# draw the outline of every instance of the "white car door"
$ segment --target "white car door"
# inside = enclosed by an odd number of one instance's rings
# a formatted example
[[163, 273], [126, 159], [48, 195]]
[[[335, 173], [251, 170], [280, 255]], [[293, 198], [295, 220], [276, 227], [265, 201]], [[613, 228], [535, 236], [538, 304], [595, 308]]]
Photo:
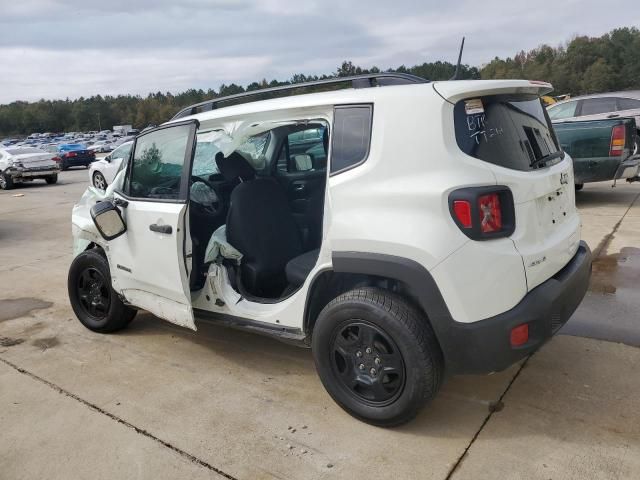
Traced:
[[110, 241], [108, 252], [114, 289], [125, 297], [128, 302], [173, 323], [195, 330], [188, 278], [191, 267], [191, 244], [187, 222], [187, 206], [189, 195], [189, 185], [198, 121], [190, 120], [150, 130], [136, 138], [121, 190], [115, 190], [114, 202], [120, 206], [127, 228], [126, 234]]

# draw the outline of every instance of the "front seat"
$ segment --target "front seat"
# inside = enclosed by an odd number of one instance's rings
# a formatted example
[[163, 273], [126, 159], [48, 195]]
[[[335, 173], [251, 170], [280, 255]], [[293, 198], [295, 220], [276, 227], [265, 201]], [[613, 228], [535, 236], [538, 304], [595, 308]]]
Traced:
[[240, 283], [252, 295], [269, 298], [278, 298], [287, 286], [285, 267], [289, 261], [303, 253], [302, 238], [283, 189], [274, 179], [268, 177], [258, 178], [254, 169], [241, 154], [234, 152], [225, 158], [220, 151], [216, 156], [216, 163], [220, 172], [228, 182], [241, 181], [232, 191], [226, 225], [227, 241], [243, 254]]

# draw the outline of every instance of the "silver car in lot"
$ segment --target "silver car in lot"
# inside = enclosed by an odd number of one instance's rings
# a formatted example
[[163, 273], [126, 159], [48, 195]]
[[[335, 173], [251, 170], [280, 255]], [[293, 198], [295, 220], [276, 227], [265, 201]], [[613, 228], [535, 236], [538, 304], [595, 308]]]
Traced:
[[53, 184], [57, 182], [58, 174], [60, 168], [57, 162], [53, 160], [52, 154], [40, 149], [32, 147], [23, 146], [19, 147], [7, 147], [0, 149], [0, 189], [7, 190], [12, 188], [16, 183], [20, 183], [37, 179], [43, 179], [49, 184]]
[[634, 154], [640, 153], [640, 90], [631, 91], [613, 92], [575, 97], [552, 105], [547, 110], [553, 123], [560, 123], [570, 121], [597, 120], [624, 117], [630, 117], [635, 118], [638, 134], [634, 148]]

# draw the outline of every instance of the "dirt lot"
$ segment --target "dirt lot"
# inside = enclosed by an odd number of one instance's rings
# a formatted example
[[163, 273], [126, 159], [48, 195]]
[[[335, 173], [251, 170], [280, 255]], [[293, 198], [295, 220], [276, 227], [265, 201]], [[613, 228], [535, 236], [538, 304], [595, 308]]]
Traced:
[[316, 479], [320, 478], [379, 479], [640, 479], [640, 324], [638, 288], [640, 284], [640, 185], [588, 184], [578, 197], [584, 225], [583, 235], [597, 256], [591, 290], [578, 311], [559, 335], [526, 362], [489, 377], [457, 377], [447, 382], [437, 400], [409, 425], [391, 430], [372, 427], [348, 417], [325, 393], [315, 373], [310, 352], [249, 334], [202, 324], [196, 334], [142, 313], [124, 333], [108, 336], [91, 333], [74, 318], [66, 296], [66, 275], [71, 256], [70, 209], [86, 186], [87, 172], [83, 170], [64, 172], [57, 186], [38, 182], [0, 195], [0, 479], [143, 478]]

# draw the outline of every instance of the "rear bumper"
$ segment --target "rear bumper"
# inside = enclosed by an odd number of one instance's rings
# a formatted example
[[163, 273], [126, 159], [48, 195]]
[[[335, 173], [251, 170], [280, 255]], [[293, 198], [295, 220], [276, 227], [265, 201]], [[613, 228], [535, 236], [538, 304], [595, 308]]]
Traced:
[[29, 179], [44, 178], [53, 175], [58, 174], [60, 170], [58, 166], [53, 167], [41, 168], [35, 169], [15, 168], [7, 169], [4, 174], [11, 176], [13, 181], [19, 181], [23, 179]]
[[[458, 374], [471, 374], [488, 373], [503, 370], [537, 350], [565, 324], [577, 308], [587, 291], [591, 272], [591, 252], [586, 243], [581, 242], [576, 254], [564, 268], [551, 278], [528, 293], [522, 301], [512, 309], [488, 319], [466, 324], [451, 320], [448, 326], [441, 325], [438, 329], [438, 337], [446, 359], [448, 372]], [[513, 328], [525, 323], [529, 324], [529, 341], [520, 347], [512, 347], [510, 343], [510, 333]]]

